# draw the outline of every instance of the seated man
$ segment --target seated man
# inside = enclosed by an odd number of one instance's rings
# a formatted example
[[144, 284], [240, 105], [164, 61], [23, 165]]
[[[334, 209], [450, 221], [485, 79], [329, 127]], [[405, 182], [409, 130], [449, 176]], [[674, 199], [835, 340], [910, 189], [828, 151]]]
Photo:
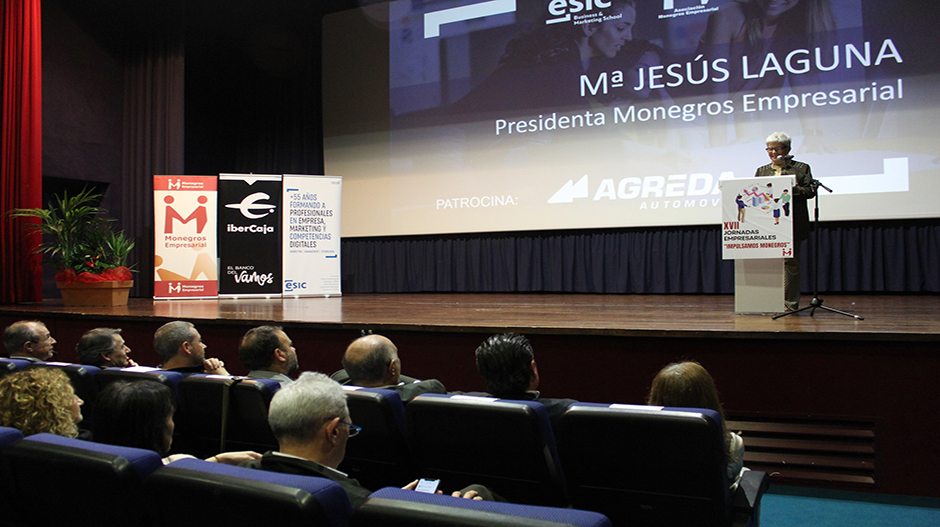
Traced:
[[296, 371], [299, 365], [296, 351], [290, 339], [281, 327], [265, 325], [250, 329], [242, 338], [238, 351], [240, 360], [245, 368], [249, 370], [248, 377], [273, 379], [278, 381], [283, 388], [294, 380], [289, 376]]
[[33, 362], [41, 362], [51, 360], [57, 353], [54, 349], [56, 341], [51, 335], [45, 324], [39, 321], [18, 321], [7, 327], [4, 332], [4, 345], [10, 358], [23, 359]]
[[198, 373], [230, 375], [225, 369], [222, 361], [214, 358], [206, 359], [205, 354], [206, 345], [202, 341], [201, 336], [192, 323], [182, 321], [171, 321], [162, 326], [154, 333], [154, 349], [165, 362], [159, 367], [164, 370], [175, 371], [186, 374]]
[[537, 390], [540, 380], [532, 346], [524, 335], [510, 333], [493, 335], [477, 348], [475, 353], [477, 368], [483, 378], [489, 393], [498, 398], [516, 400], [529, 400], [539, 402], [545, 406], [551, 420], [553, 428], [557, 429], [558, 421], [570, 405], [578, 401], [571, 399], [560, 399], [542, 398]]
[[[342, 360], [344, 371], [348, 376], [348, 380], [344, 384], [373, 388], [393, 389], [399, 392], [403, 402], [407, 402], [424, 393], [446, 393], [446, 389], [440, 381], [433, 379], [420, 381], [416, 379], [401, 377], [401, 363], [396, 346], [387, 337], [372, 334], [358, 338], [349, 345]], [[333, 375], [335, 381], [339, 373]]]
[[[244, 462], [241, 466], [289, 474], [325, 477], [339, 483], [347, 493], [354, 509], [362, 505], [371, 492], [337, 468], [344, 459], [347, 441], [361, 430], [352, 424], [347, 406], [345, 393], [340, 385], [323, 374], [304, 371], [296, 381], [276, 392], [270, 403], [268, 418], [273, 433], [279, 444], [279, 451], [266, 452], [261, 458]], [[487, 493], [486, 487], [472, 486], [451, 495], [471, 499], [482, 499]], [[418, 485], [416, 480], [402, 488], [412, 490]]]
[[122, 330], [110, 328], [95, 328], [84, 333], [76, 347], [80, 363], [101, 368], [116, 367], [122, 368], [136, 366], [138, 364], [127, 356], [131, 351], [120, 334]]

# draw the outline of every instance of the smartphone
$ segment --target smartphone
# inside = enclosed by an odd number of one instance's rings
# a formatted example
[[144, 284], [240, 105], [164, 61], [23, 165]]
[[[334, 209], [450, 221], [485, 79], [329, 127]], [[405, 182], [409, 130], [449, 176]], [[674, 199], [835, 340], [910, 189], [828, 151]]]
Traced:
[[428, 493], [433, 494], [437, 491], [440, 481], [439, 479], [431, 480], [421, 478], [418, 483], [415, 490], [418, 492]]

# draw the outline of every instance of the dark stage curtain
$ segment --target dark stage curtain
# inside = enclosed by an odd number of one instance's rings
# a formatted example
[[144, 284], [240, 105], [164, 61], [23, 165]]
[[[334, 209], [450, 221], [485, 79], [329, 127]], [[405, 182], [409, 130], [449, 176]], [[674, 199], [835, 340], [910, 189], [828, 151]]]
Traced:
[[28, 227], [38, 220], [9, 218], [6, 213], [13, 208], [35, 208], [41, 206], [42, 185], [41, 28], [40, 0], [0, 0], [2, 12], [2, 87], [2, 137], [0, 141], [0, 155], [2, 159], [0, 219], [0, 247], [3, 271], [0, 280], [0, 302], [5, 303], [38, 301], [42, 299], [41, 257], [34, 252], [41, 240], [38, 232]]
[[[660, 229], [366, 238], [347, 238], [342, 243], [344, 293], [455, 292], [549, 292], [658, 294], [733, 293], [733, 262], [721, 260], [720, 230], [716, 227], [683, 227]], [[940, 293], [940, 220], [820, 223], [819, 291], [823, 292]], [[802, 288], [805, 294], [813, 293], [815, 233], [803, 246]]]

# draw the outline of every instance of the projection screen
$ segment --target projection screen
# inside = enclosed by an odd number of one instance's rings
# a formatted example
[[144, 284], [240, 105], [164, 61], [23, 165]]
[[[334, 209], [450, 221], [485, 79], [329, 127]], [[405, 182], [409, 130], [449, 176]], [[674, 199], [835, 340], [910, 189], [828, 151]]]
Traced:
[[332, 14], [324, 18], [323, 63], [324, 154], [326, 174], [344, 176], [343, 236], [364, 236], [719, 224], [720, 216], [719, 179], [753, 177], [756, 167], [770, 162], [763, 141], [772, 132], [783, 131], [793, 137], [792, 155], [812, 166], [812, 174], [833, 191], [819, 193], [822, 221], [940, 217], [940, 122], [937, 3], [860, 0], [674, 0], [629, 2], [607, 0], [404, 0]]

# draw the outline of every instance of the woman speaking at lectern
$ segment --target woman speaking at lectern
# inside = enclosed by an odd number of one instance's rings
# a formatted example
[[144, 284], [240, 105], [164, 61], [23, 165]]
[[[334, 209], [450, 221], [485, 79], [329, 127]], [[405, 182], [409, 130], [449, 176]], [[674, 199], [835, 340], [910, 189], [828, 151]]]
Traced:
[[807, 200], [816, 197], [816, 188], [813, 184], [811, 168], [808, 164], [794, 160], [791, 154], [791, 137], [782, 132], [775, 132], [766, 138], [766, 150], [771, 162], [758, 168], [754, 177], [792, 175], [796, 176], [796, 182], [790, 193], [792, 197], [791, 209], [793, 214], [793, 256], [784, 260], [785, 310], [798, 310], [800, 298], [800, 271], [799, 250], [801, 242], [808, 238], [809, 230], [809, 218]]

